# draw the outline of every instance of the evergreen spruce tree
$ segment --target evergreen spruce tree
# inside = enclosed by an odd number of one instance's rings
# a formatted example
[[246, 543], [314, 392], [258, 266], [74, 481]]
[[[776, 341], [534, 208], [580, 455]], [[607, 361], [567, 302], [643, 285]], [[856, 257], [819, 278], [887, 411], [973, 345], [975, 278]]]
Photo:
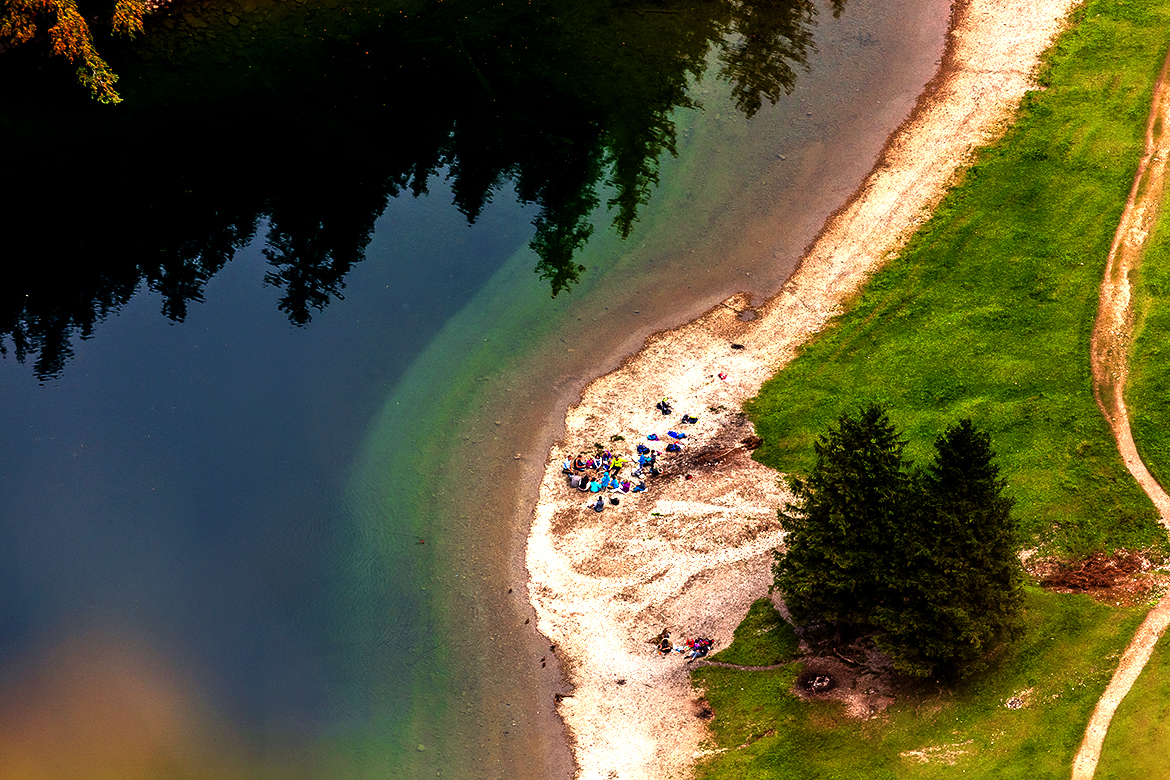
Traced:
[[792, 482], [796, 499], [779, 514], [787, 534], [785, 551], [776, 553], [773, 575], [795, 621], [804, 625], [823, 623], [869, 634], [900, 671], [916, 675], [966, 675], [980, 668], [997, 645], [1010, 636], [1020, 620], [1022, 575], [1015, 553], [1017, 541], [1011, 498], [1005, 497], [988, 436], [966, 419], [946, 430], [935, 442], [936, 458], [926, 470], [913, 473], [903, 455], [904, 444], [882, 407], [870, 404], [855, 416], [847, 413], [816, 442], [817, 461], [807, 480]]
[[918, 497], [914, 511], [909, 516], [913, 535], [922, 541], [899, 562], [904, 574], [900, 601], [882, 608], [873, 619], [880, 632], [876, 643], [892, 656], [898, 669], [922, 675], [966, 675], [980, 668], [995, 645], [1011, 636], [1019, 622], [1022, 594], [1022, 571], [1016, 556], [1017, 528], [1011, 513], [1013, 501], [1003, 493], [1006, 484], [999, 476], [989, 436], [965, 418], [937, 437], [935, 462], [916, 477], [915, 491]]
[[839, 627], [868, 625], [876, 609], [887, 597], [892, 585], [887, 557], [903, 525], [901, 518], [912, 486], [903, 454], [904, 444], [883, 408], [873, 403], [854, 415], [847, 412], [815, 444], [816, 464], [805, 481], [794, 480], [792, 486], [796, 499], [780, 513], [781, 524], [787, 532], [785, 553], [777, 553], [773, 570], [776, 587], [783, 592], [791, 614], [799, 624], [826, 623]]

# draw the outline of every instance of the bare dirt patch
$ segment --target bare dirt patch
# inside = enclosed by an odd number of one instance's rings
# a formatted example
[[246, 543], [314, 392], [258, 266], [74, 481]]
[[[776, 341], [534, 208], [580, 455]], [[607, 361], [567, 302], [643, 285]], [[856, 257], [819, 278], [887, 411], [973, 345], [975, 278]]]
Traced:
[[[888, 659], [872, 658], [874, 651], [856, 648], [846, 648], [848, 653], [810, 658], [794, 682], [793, 693], [800, 698], [807, 700], [824, 700], [842, 702], [847, 717], [862, 720], [877, 716], [895, 701], [898, 690], [897, 678], [889, 670]], [[867, 658], [860, 662], [854, 658]]]
[[1108, 555], [1099, 552], [1087, 558], [1073, 561], [1060, 561], [1053, 559], [1042, 559], [1029, 562], [1028, 569], [1044, 588], [1059, 593], [1084, 593], [1103, 603], [1121, 606], [1133, 606], [1145, 603], [1166, 593], [1170, 585], [1170, 574], [1145, 552], [1120, 550]]
[[962, 742], [950, 743], [926, 747], [921, 749], [905, 751], [899, 756], [919, 763], [940, 763], [950, 766], [955, 765], [958, 759], [962, 756], [972, 752], [974, 740], [970, 739]]

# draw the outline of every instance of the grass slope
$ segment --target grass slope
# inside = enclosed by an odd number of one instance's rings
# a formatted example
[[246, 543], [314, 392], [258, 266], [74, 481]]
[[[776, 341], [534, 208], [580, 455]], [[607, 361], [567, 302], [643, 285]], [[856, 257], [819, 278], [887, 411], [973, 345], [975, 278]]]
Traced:
[[1105, 739], [1094, 780], [1128, 780], [1132, 778], [1158, 778], [1166, 776], [1166, 757], [1170, 752], [1170, 644], [1162, 640], [1156, 647], [1143, 672], [1118, 708]]
[[[695, 670], [694, 683], [704, 689], [715, 716], [711, 724], [718, 752], [700, 764], [697, 775], [700, 780], [728, 780], [749, 777], [755, 780], [905, 779], [910, 780], [960, 776], [992, 780], [1066, 778], [1089, 715], [1109, 680], [1124, 647], [1146, 612], [1145, 608], [1110, 609], [1084, 596], [1060, 596], [1029, 588], [1026, 597], [1027, 631], [998, 667], [954, 690], [924, 689], [917, 695], [899, 695], [899, 700], [880, 716], [863, 722], [846, 718], [839, 702], [801, 702], [790, 691], [801, 665], [796, 662], [781, 670], [752, 672], [712, 667]], [[1020, 696], [1027, 704], [1018, 710], [1005, 707], [1006, 700]]]
[[1128, 476], [1092, 395], [1088, 348], [1105, 259], [1142, 150], [1153, 85], [1166, 50], [1165, 31], [1170, 21], [1170, 1], [1137, 2], [1090, 1], [1076, 13], [1075, 24], [1047, 54], [1041, 82], [1047, 89], [1027, 94], [1017, 121], [1000, 143], [981, 152], [961, 183], [897, 258], [875, 276], [848, 309], [747, 405], [765, 444], [756, 457], [780, 471], [804, 472], [812, 465], [814, 439], [845, 409], [873, 399], [889, 404], [892, 419], [907, 433], [910, 456], [924, 461], [934, 437], [948, 424], [966, 415], [990, 432], [1026, 539], [1061, 554], [1083, 554], [1099, 549], [1165, 547], [1165, 535], [1156, 524], [1153, 507]]
[[1130, 411], [1131, 427], [1141, 457], [1157, 480], [1164, 486], [1170, 485], [1170, 398], [1165, 391], [1170, 385], [1170, 345], [1166, 336], [1170, 331], [1170, 215], [1164, 211], [1160, 217], [1151, 242], [1142, 259], [1142, 265], [1136, 274], [1131, 274], [1136, 316], [1133, 346], [1130, 357], [1130, 373], [1126, 391], [1126, 402]]
[[767, 666], [790, 661], [798, 656], [798, 642], [792, 626], [784, 620], [768, 598], [760, 598], [752, 604], [747, 615], [736, 629], [731, 646], [711, 656], [711, 660], [747, 666]]

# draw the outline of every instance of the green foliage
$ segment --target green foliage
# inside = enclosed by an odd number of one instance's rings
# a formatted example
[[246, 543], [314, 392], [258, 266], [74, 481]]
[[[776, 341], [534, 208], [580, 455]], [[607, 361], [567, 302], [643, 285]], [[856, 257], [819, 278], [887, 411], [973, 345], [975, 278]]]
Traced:
[[938, 672], [969, 674], [984, 667], [989, 653], [1013, 633], [1018, 621], [1023, 572], [1016, 555], [1017, 537], [1011, 499], [1003, 494], [1007, 484], [999, 478], [989, 436], [964, 419], [937, 437], [935, 461], [919, 474], [906, 529], [892, 553], [901, 580], [895, 600], [879, 606], [873, 622], [881, 629], [876, 643], [893, 657], [897, 667], [923, 676]]
[[779, 514], [786, 533], [786, 552], [777, 554], [774, 569], [776, 587], [783, 593], [790, 612], [797, 624], [869, 625], [878, 606], [885, 602], [894, 583], [889, 581], [890, 555], [904, 526], [911, 484], [902, 453], [904, 446], [883, 408], [875, 404], [864, 407], [856, 417], [847, 411], [815, 444], [817, 461], [806, 481], [793, 480], [792, 489], [797, 499]]
[[798, 643], [792, 627], [780, 614], [769, 599], [761, 598], [752, 603], [747, 615], [735, 630], [733, 640], [730, 646], [711, 656], [711, 660], [749, 666], [767, 666], [789, 661], [797, 655]]
[[[848, 716], [840, 702], [799, 700], [791, 691], [800, 664], [773, 671], [748, 671], [711, 667], [694, 670], [692, 679], [704, 692], [716, 716], [711, 723], [715, 750], [700, 763], [696, 775], [701, 780], [821, 780], [825, 778], [911, 780], [932, 780], [962, 776], [974, 780], [1067, 780], [1087, 720], [1109, 680], [1122, 651], [1145, 614], [1145, 608], [1112, 609], [1083, 596], [1055, 595], [1030, 587], [1024, 593], [1024, 626], [1021, 637], [990, 670], [949, 688], [925, 687], [895, 692], [895, 702], [878, 717], [860, 721]], [[1025, 706], [1014, 710], [1004, 704], [1018, 696]]]
[[[87, 13], [94, 19], [98, 18], [94, 10], [95, 3], [87, 2], [82, 9], [76, 0], [1, 0], [0, 5], [0, 42], [11, 46], [26, 43], [36, 38], [39, 28], [47, 35], [52, 55], [61, 56], [77, 66], [77, 78], [100, 103], [119, 103], [123, 99], [113, 87], [119, 78], [97, 51], [90, 26], [86, 21]], [[131, 38], [144, 30], [142, 20], [148, 11], [145, 0], [117, 0], [107, 19], [111, 30]]]
[[[1160, 0], [1130, 20], [1113, 2], [1088, 2], [1080, 25], [1067, 33], [1049, 56], [1043, 77], [1049, 88], [1028, 95], [1017, 122], [996, 147], [980, 152], [972, 168], [898, 257], [873, 277], [846, 313], [804, 347], [800, 356], [768, 383], [747, 408], [764, 443], [755, 457], [780, 471], [803, 473], [813, 466], [815, 437], [844, 410], [872, 400], [885, 401], [906, 432], [908, 457], [927, 458], [934, 435], [949, 421], [969, 417], [994, 438], [1003, 475], [1009, 481], [1025, 543], [1055, 554], [1078, 556], [1119, 547], [1166, 549], [1166, 539], [1149, 501], [1130, 479], [1091, 393], [1088, 347], [1104, 262], [1140, 156], [1153, 85], [1163, 58], [1170, 4]], [[1164, 329], [1152, 331], [1150, 345], [1165, 343]]]
[[1018, 619], [1022, 574], [1015, 554], [1016, 538], [1011, 499], [1005, 497], [988, 435], [964, 419], [936, 438], [936, 459], [925, 471], [912, 473], [903, 454], [904, 444], [882, 406], [869, 403], [856, 416], [848, 412], [816, 442], [817, 461], [806, 481], [793, 480], [796, 500], [779, 515], [787, 534], [785, 552], [776, 552], [775, 581], [798, 624], [822, 623], [875, 633], [876, 645], [891, 656], [896, 669], [923, 677], [939, 673], [967, 675], [983, 667], [989, 653], [1010, 634]]

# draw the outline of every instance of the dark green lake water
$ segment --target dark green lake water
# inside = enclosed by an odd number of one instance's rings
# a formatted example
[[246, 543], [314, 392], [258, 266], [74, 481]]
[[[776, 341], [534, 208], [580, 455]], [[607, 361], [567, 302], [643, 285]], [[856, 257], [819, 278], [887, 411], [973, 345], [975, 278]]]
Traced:
[[[613, 367], [651, 332], [685, 321], [741, 289], [762, 300], [783, 282], [823, 222], [854, 191], [938, 64], [950, 6], [937, 0], [899, 5], [850, 0], [839, 18], [822, 8], [805, 70], [797, 67], [793, 91], [747, 119], [712, 53], [704, 77], [690, 76], [690, 97], [704, 107], [669, 110], [678, 156], [656, 152], [657, 176], [605, 174], [597, 149], [654, 149], [654, 141], [623, 146], [613, 138], [664, 126], [658, 119], [624, 120], [613, 104], [645, 105], [615, 85], [566, 97], [508, 98], [502, 74], [524, 71], [522, 52], [490, 69], [477, 42], [458, 37], [474, 66], [475, 96], [396, 82], [381, 59], [367, 84], [339, 64], [355, 95], [306, 73], [297, 107], [276, 87], [189, 117], [174, 106], [109, 130], [109, 138], [156, 136], [144, 164], [127, 144], [100, 174], [118, 209], [104, 212], [100, 186], [82, 204], [59, 195], [55, 226], [5, 224], [13, 283], [4, 294], [47, 353], [53, 332], [68, 334], [71, 353], [55, 361], [0, 363], [5, 468], [0, 475], [0, 747], [38, 757], [36, 734], [47, 735], [58, 768], [139, 757], [121, 776], [176, 776], [549, 778], [567, 775], [569, 758], [551, 700], [564, 683], [547, 645], [529, 623], [522, 552], [539, 474], [566, 407], [589, 379]], [[555, 299], [533, 270], [571, 267], [549, 247], [591, 226], [593, 238], [571, 258], [588, 269]], [[624, 242], [609, 226], [623, 196], [648, 193]], [[213, 57], [226, 68], [255, 69], [221, 30]], [[110, 708], [163, 726], [117, 729], [99, 741]], [[486, 39], [526, 23], [520, 12], [478, 22]], [[360, 99], [376, 87], [404, 102], [374, 109]], [[116, 270], [95, 279], [65, 272], [86, 261]], [[500, 140], [470, 149], [454, 143], [470, 124], [469, 137]], [[190, 72], [173, 63], [157, 72], [178, 85]], [[594, 200], [554, 185], [577, 176]], [[478, 113], [441, 113], [446, 103], [473, 104]], [[341, 30], [333, 43], [366, 42], [358, 32]], [[534, 219], [550, 243], [532, 248]], [[89, 339], [80, 313], [98, 310]], [[48, 290], [69, 292], [38, 309]], [[192, 93], [213, 87], [191, 76]], [[556, 79], [533, 82], [554, 95]], [[594, 125], [611, 145], [595, 146]]]

